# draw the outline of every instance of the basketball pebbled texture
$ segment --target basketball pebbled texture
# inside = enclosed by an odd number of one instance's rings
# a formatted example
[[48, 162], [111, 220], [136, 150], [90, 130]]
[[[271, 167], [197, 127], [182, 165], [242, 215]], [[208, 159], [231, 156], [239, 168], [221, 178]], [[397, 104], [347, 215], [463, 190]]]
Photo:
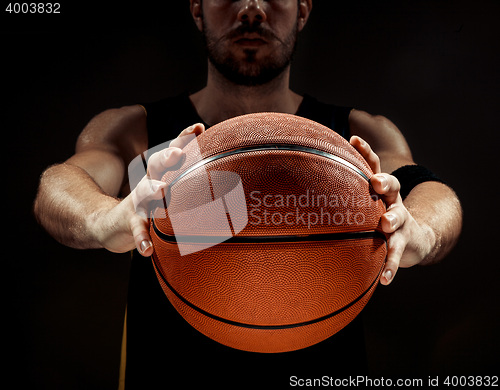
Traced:
[[[172, 185], [167, 197], [168, 209], [159, 208], [154, 211], [150, 230], [155, 250], [152, 258], [159, 281], [169, 301], [190, 324], [205, 335], [227, 346], [248, 351], [272, 353], [296, 350], [315, 344], [333, 335], [354, 319], [368, 301], [377, 285], [386, 258], [386, 240], [380, 229], [380, 217], [385, 210], [383, 202], [375, 197], [368, 180], [373, 174], [368, 164], [350, 144], [330, 129], [310, 120], [288, 114], [258, 113], [231, 119], [212, 127], [184, 148], [186, 157], [179, 169], [165, 174], [162, 180]], [[204, 237], [224, 236], [218, 223], [206, 223], [202, 233], [196, 233], [200, 221], [209, 221], [216, 208], [214, 199], [224, 198], [227, 215], [233, 226], [242, 226], [233, 239], [207, 247], [203, 243]], [[188, 255], [181, 256], [177, 241], [182, 236], [191, 236], [199, 234], [196, 240], [184, 244], [191, 248]], [[237, 198], [227, 196], [239, 183], [244, 191], [244, 202], [236, 202]], [[171, 218], [175, 214], [184, 215], [183, 223], [174, 229]]]

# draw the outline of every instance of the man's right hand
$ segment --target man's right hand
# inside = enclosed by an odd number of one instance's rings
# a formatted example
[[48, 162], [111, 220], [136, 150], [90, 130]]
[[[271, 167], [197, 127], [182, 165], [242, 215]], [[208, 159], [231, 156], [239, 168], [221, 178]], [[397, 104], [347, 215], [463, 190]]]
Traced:
[[147, 204], [151, 201], [163, 198], [166, 185], [161, 179], [164, 173], [176, 165], [182, 157], [183, 153], [182, 149], [193, 137], [201, 134], [205, 129], [203, 124], [195, 124], [182, 131], [177, 138], [172, 141], [169, 147], [151, 155], [148, 161], [147, 172], [130, 194], [112, 208], [97, 214], [94, 220], [95, 224], [93, 230], [97, 234], [97, 238], [103, 247], [113, 252], [125, 252], [136, 248], [143, 257], [151, 256], [153, 252], [153, 247], [149, 231]]

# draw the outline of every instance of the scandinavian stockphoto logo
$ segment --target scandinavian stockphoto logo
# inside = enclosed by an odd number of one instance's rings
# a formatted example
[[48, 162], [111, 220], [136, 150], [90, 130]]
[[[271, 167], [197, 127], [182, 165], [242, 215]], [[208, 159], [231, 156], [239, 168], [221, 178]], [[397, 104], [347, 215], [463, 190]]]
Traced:
[[251, 191], [249, 195], [251, 200], [249, 204], [249, 224], [253, 225], [280, 226], [301, 226], [309, 229], [316, 225], [323, 225], [349, 226], [353, 225], [362, 226], [366, 221], [365, 213], [359, 211], [361, 207], [369, 206], [370, 202], [378, 199], [376, 195], [369, 197], [347, 193], [335, 194], [318, 194], [313, 190], [306, 189], [301, 195], [291, 194], [285, 195], [281, 194], [263, 193], [259, 191]]
[[[187, 135], [181, 140], [183, 145], [193, 142], [190, 152], [190, 160], [195, 162], [188, 170], [196, 170], [196, 178], [197, 182], [196, 191], [192, 196], [201, 201], [194, 207], [175, 207], [169, 205], [176, 204], [183, 204], [186, 200], [186, 194], [176, 190], [176, 185], [169, 185], [168, 194], [168, 214], [180, 254], [185, 255], [205, 249], [227, 240], [240, 232], [248, 224], [248, 214], [246, 204], [245, 195], [240, 176], [234, 172], [216, 171], [208, 172], [202, 158], [195, 135]], [[154, 187], [153, 179], [160, 180], [162, 174], [155, 174], [159, 177], [151, 177], [152, 173], [147, 170], [147, 162], [155, 153], [159, 153], [170, 146], [172, 140], [156, 146], [139, 155], [128, 166], [130, 189], [138, 189], [133, 197], [136, 212], [144, 216], [149, 216], [149, 210], [148, 204], [155, 200], [139, 194], [148, 192], [146, 186], [153, 191]], [[155, 218], [166, 218], [166, 214], [161, 207], [155, 214]], [[178, 176], [172, 183], [176, 182], [187, 172], [182, 172], [177, 169]]]

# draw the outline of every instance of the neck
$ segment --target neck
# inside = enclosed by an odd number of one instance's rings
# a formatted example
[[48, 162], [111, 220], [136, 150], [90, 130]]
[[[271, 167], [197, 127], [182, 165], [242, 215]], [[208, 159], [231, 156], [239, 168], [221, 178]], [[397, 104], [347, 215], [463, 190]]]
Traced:
[[284, 113], [295, 114], [303, 98], [289, 89], [289, 82], [290, 68], [288, 67], [282, 74], [266, 84], [257, 86], [245, 86], [234, 84], [228, 80], [222, 75], [209, 63], [207, 83], [206, 87], [190, 96], [191, 99], [198, 113], [205, 123], [212, 125], [233, 117], [246, 114], [258, 112], [280, 112]]

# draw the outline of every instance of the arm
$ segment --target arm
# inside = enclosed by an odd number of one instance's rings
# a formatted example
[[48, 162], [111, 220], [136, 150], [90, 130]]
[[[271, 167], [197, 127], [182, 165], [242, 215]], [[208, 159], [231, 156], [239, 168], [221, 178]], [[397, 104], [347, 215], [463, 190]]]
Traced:
[[[75, 154], [65, 162], [48, 168], [42, 175], [33, 210], [38, 220], [51, 235], [61, 243], [76, 248], [105, 248], [114, 252], [125, 252], [136, 247], [145, 257], [152, 254], [152, 246], [146, 217], [137, 214], [134, 206], [145, 200], [161, 198], [162, 183], [158, 180], [161, 172], [176, 164], [181, 155], [181, 142], [173, 143], [169, 156], [159, 151], [150, 158], [148, 169], [158, 173], [152, 177], [145, 177], [137, 187], [123, 199], [116, 198], [120, 193], [125, 194], [129, 191], [125, 189], [127, 182], [126, 172], [129, 161], [147, 149], [147, 134], [145, 113], [140, 106], [132, 106], [119, 109], [106, 111], [94, 118], [81, 133], [78, 139]], [[199, 133], [204, 129], [197, 127], [193, 131]]]
[[[101, 247], [96, 232], [91, 228], [92, 222], [92, 217], [98, 215], [101, 210], [109, 209], [118, 204], [119, 200], [105, 193], [88, 173], [79, 166], [67, 162], [50, 167], [42, 174], [36, 199], [34, 205], [35, 215], [38, 221], [56, 240], [65, 245], [79, 249], [96, 248]], [[109, 156], [100, 154], [103, 164], [108, 164]], [[119, 176], [121, 172], [117, 171], [115, 175]]]
[[382, 283], [389, 284], [395, 276], [398, 267], [408, 267], [418, 264], [432, 264], [443, 258], [456, 243], [462, 227], [462, 214], [459, 200], [451, 188], [441, 183], [431, 181], [422, 183], [413, 188], [403, 202], [399, 193], [400, 186], [397, 179], [389, 174], [401, 166], [415, 164], [408, 146], [402, 134], [392, 122], [382, 116], [373, 116], [362, 111], [354, 110], [349, 119], [352, 135], [351, 142], [367, 160], [376, 174], [372, 179], [372, 184], [376, 192], [382, 195], [387, 205], [387, 211], [382, 218], [382, 229], [389, 234], [387, 263], [383, 272]]
[[[77, 248], [102, 248], [102, 230], [106, 229], [104, 223], [96, 224], [100, 216], [120, 203], [117, 197], [125, 180], [126, 165], [132, 154], [146, 144], [147, 140], [141, 141], [140, 134], [145, 135], [145, 117], [139, 106], [106, 111], [93, 118], [78, 137], [75, 154], [65, 162], [50, 167], [42, 174], [34, 207], [35, 215], [44, 228], [57, 240], [66, 245]], [[137, 132], [139, 136], [131, 137]], [[123, 142], [127, 138], [129, 142]]]

